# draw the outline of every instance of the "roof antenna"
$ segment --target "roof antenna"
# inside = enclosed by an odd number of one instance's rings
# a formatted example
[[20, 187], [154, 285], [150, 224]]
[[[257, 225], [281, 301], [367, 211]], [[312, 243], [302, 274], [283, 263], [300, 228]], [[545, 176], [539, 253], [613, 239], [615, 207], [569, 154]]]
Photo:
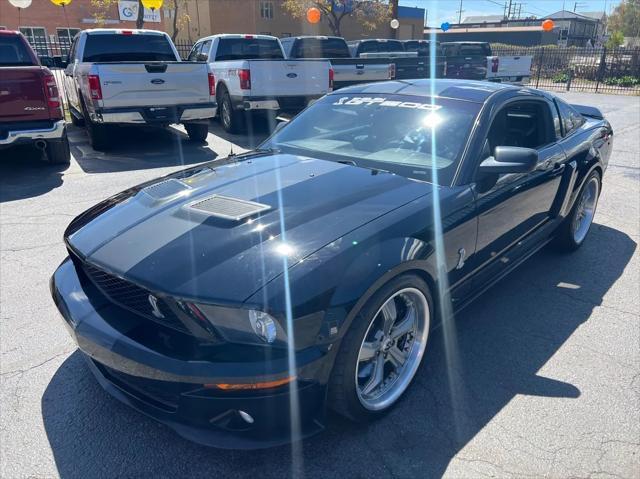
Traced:
[[233, 143], [230, 142], [230, 151], [228, 155], [229, 158], [234, 158], [236, 155], [233, 150]]

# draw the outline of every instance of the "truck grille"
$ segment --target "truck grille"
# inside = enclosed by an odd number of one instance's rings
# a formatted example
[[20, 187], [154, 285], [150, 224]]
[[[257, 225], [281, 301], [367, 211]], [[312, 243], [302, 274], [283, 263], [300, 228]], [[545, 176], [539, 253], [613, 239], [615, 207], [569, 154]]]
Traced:
[[82, 262], [82, 269], [89, 278], [109, 300], [145, 318], [178, 331], [189, 334], [189, 331], [179, 318], [164, 300], [153, 295], [150, 291], [98, 268], [88, 263]]

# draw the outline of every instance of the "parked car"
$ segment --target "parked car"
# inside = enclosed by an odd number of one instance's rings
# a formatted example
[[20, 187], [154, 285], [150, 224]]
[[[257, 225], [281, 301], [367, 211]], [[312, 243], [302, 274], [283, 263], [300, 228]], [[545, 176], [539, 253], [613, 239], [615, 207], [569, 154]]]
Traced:
[[245, 113], [264, 112], [275, 113], [279, 112], [296, 113], [306, 107], [308, 103], [321, 97], [333, 89], [333, 72], [329, 60], [286, 60], [281, 44], [276, 37], [264, 35], [225, 34], [211, 36], [198, 40], [189, 54], [188, 60], [208, 61], [216, 79], [217, 100], [220, 105], [220, 118], [224, 129], [229, 132], [237, 132], [243, 130], [245, 125]]
[[406, 79], [417, 79], [430, 77], [429, 60], [423, 56], [419, 56], [417, 51], [405, 51], [403, 42], [397, 40], [377, 39], [365, 39], [347, 42], [353, 56], [357, 58], [368, 59], [376, 58], [389, 60], [394, 65], [395, 73], [395, 79], [401, 80]]
[[184, 170], [124, 191], [87, 210], [70, 224], [64, 236], [69, 255], [50, 280], [53, 298], [69, 330], [101, 385], [112, 395], [197, 442], [226, 448], [261, 447], [306, 437], [324, 428], [325, 406], [359, 422], [380, 418], [402, 398], [418, 370], [433, 327], [449, 317], [438, 315], [445, 303], [457, 311], [552, 240], [561, 250], [574, 250], [583, 245], [593, 219], [612, 146], [612, 128], [597, 109], [570, 105], [549, 93], [504, 84], [448, 80], [417, 80], [352, 86], [323, 97], [280, 129], [257, 150]]
[[68, 164], [70, 160], [70, 152], [65, 123], [61, 106], [61, 99], [55, 79], [51, 71], [40, 64], [38, 57], [20, 32], [0, 29], [0, 150], [22, 144], [30, 144], [43, 151], [48, 162], [55, 164]]
[[447, 61], [446, 74], [447, 78], [486, 80], [497, 82], [506, 82], [524, 84], [529, 83], [532, 56], [494, 56], [489, 43], [485, 42], [464, 42], [445, 42], [441, 43]]
[[346, 41], [340, 37], [316, 36], [300, 36], [296, 37], [280, 38], [286, 58], [292, 59], [317, 58], [329, 59], [334, 72], [334, 89], [361, 83], [390, 80], [395, 78], [395, 63], [378, 59], [370, 59], [352, 58]]
[[90, 29], [81, 31], [74, 39], [65, 72], [65, 88], [74, 125], [86, 125], [93, 149], [104, 150], [114, 141], [106, 128], [112, 125], [152, 125], [165, 126], [172, 123], [183, 123], [190, 139], [198, 142], [205, 141], [208, 133], [208, 122], [216, 115], [215, 79], [206, 62], [195, 63], [182, 61], [170, 37], [165, 33], [153, 30]]
[[[431, 41], [427, 40], [403, 40], [402, 42], [406, 52], [417, 52], [418, 56], [430, 58], [431, 54]], [[435, 58], [435, 78], [443, 78], [445, 75], [446, 63], [444, 53], [440, 44], [440, 42], [435, 42], [434, 48]]]

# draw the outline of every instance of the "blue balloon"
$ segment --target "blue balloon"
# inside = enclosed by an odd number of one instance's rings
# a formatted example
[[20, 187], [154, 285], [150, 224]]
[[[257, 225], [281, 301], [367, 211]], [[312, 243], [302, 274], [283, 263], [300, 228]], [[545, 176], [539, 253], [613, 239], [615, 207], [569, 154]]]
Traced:
[[441, 25], [441, 29], [445, 32], [450, 29], [450, 25], [451, 26], [449, 22], [443, 22]]

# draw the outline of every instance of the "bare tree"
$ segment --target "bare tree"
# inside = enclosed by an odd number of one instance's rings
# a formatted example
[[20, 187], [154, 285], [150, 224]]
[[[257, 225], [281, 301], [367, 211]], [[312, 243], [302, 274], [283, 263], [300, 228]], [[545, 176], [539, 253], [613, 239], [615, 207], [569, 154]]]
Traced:
[[283, 8], [287, 11], [295, 18], [304, 18], [309, 8], [314, 7], [321, 12], [323, 20], [326, 21], [334, 35], [341, 36], [341, 23], [345, 17], [350, 17], [354, 18], [368, 30], [372, 30], [390, 18], [390, 6], [388, 2], [383, 0], [284, 0], [282, 4]]

